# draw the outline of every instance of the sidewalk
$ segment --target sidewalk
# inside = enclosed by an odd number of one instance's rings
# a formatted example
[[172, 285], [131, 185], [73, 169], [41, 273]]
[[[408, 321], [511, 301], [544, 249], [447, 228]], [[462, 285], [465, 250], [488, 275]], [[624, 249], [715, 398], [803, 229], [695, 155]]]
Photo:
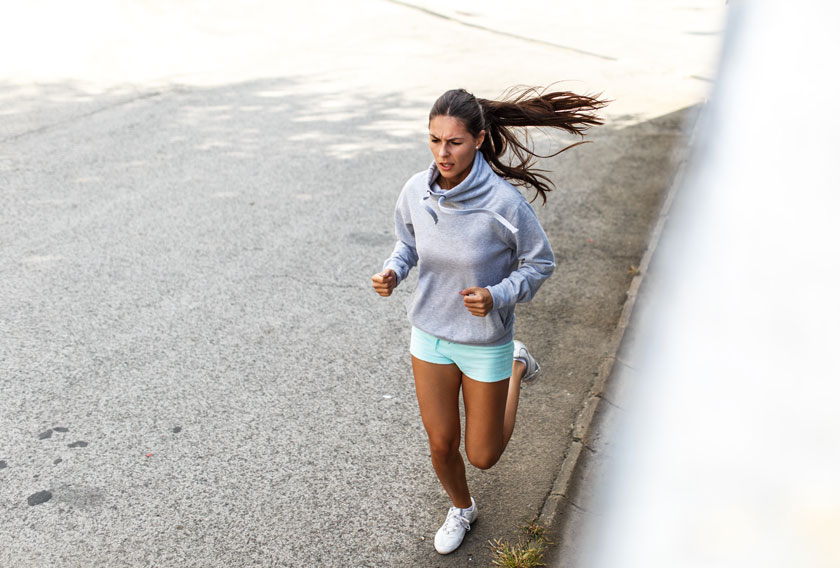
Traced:
[[700, 108], [686, 122], [686, 130], [691, 134], [686, 145], [679, 149], [675, 176], [664, 198], [660, 212], [651, 231], [648, 247], [640, 264], [640, 273], [631, 284], [622, 316], [616, 329], [617, 348], [614, 357], [606, 362], [604, 380], [579, 416], [574, 441], [576, 459], [565, 464], [555, 492], [557, 516], [552, 520], [554, 545], [546, 563], [553, 568], [585, 568], [594, 565], [593, 530], [600, 530], [615, 497], [604, 482], [616, 459], [617, 441], [625, 430], [628, 410], [638, 395], [639, 371], [644, 353], [641, 347], [645, 338], [642, 332], [651, 329], [652, 305], [661, 289], [661, 254], [657, 254], [667, 220], [684, 178], [692, 143], [696, 138]]

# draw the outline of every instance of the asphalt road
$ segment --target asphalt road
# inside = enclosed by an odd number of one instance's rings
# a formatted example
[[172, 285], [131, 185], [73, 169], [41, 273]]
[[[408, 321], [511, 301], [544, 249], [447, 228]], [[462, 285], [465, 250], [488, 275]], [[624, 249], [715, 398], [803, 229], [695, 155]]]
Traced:
[[[670, 182], [672, 150], [686, 142], [681, 126], [706, 85], [694, 78], [666, 104], [642, 104], [636, 90], [670, 80], [655, 73], [629, 79], [622, 65], [539, 42], [498, 34], [393, 3], [367, 2], [323, 20], [318, 2], [282, 25], [297, 43], [275, 36], [257, 11], [239, 15], [230, 27], [198, 28], [197, 38], [226, 40], [230, 61], [176, 62], [168, 76], [119, 76], [120, 53], [55, 77], [8, 74], [0, 83], [0, 188], [2, 192], [0, 282], [0, 564], [11, 566], [399, 566], [488, 565], [490, 538], [515, 538], [520, 525], [539, 513], [564, 457], [572, 424], [602, 361], [662, 193]], [[458, 552], [444, 559], [430, 544], [449, 504], [431, 469], [413, 389], [403, 304], [414, 284], [410, 278], [390, 300], [376, 297], [368, 282], [393, 247], [392, 210], [403, 181], [430, 162], [424, 131], [428, 107], [439, 92], [460, 85], [491, 98], [513, 83], [543, 84], [568, 77], [581, 80], [571, 87], [619, 98], [589, 144], [545, 162], [558, 189], [538, 212], [554, 247], [559, 268], [534, 302], [518, 310], [517, 333], [543, 361], [544, 377], [523, 393], [516, 433], [500, 463], [490, 471], [467, 471], [482, 517]], [[262, 52], [259, 65], [245, 56]]]

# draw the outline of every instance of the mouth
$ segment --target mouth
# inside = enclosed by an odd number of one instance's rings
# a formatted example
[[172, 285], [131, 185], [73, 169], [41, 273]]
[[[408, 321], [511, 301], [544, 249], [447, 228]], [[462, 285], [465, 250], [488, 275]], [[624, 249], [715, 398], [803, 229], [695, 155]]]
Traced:
[[453, 163], [440, 162], [437, 164], [440, 171], [448, 171], [452, 169], [454, 165]]

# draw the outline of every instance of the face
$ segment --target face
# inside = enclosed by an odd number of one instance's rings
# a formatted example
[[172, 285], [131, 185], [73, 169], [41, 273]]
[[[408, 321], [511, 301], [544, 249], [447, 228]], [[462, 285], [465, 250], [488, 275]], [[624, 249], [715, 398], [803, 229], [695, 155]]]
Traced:
[[436, 116], [429, 122], [430, 148], [441, 176], [438, 181], [442, 188], [447, 189], [454, 187], [466, 178], [471, 170], [476, 151], [476, 147], [480, 147], [485, 135], [483, 129], [476, 138], [470, 134], [461, 120], [450, 116]]

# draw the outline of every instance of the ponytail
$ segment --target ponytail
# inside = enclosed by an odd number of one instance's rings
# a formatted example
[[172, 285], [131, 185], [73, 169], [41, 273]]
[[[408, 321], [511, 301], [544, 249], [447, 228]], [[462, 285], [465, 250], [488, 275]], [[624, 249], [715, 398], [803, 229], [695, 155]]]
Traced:
[[[436, 116], [449, 116], [460, 119], [471, 134], [477, 137], [482, 129], [486, 134], [480, 149], [492, 169], [499, 175], [507, 179], [514, 185], [531, 185], [545, 204], [547, 192], [552, 190], [552, 181], [539, 170], [533, 167], [536, 158], [552, 157], [584, 142], [577, 142], [546, 156], [540, 156], [533, 151], [527, 130], [521, 140], [514, 129], [532, 126], [557, 128], [582, 137], [591, 126], [603, 124], [594, 111], [602, 108], [609, 102], [595, 97], [566, 92], [541, 92], [534, 88], [526, 88], [518, 91], [513, 90], [502, 100], [478, 99], [463, 89], [446, 91], [434, 104], [430, 113], [430, 120]], [[507, 152], [511, 153], [506, 164], [500, 159]]]

